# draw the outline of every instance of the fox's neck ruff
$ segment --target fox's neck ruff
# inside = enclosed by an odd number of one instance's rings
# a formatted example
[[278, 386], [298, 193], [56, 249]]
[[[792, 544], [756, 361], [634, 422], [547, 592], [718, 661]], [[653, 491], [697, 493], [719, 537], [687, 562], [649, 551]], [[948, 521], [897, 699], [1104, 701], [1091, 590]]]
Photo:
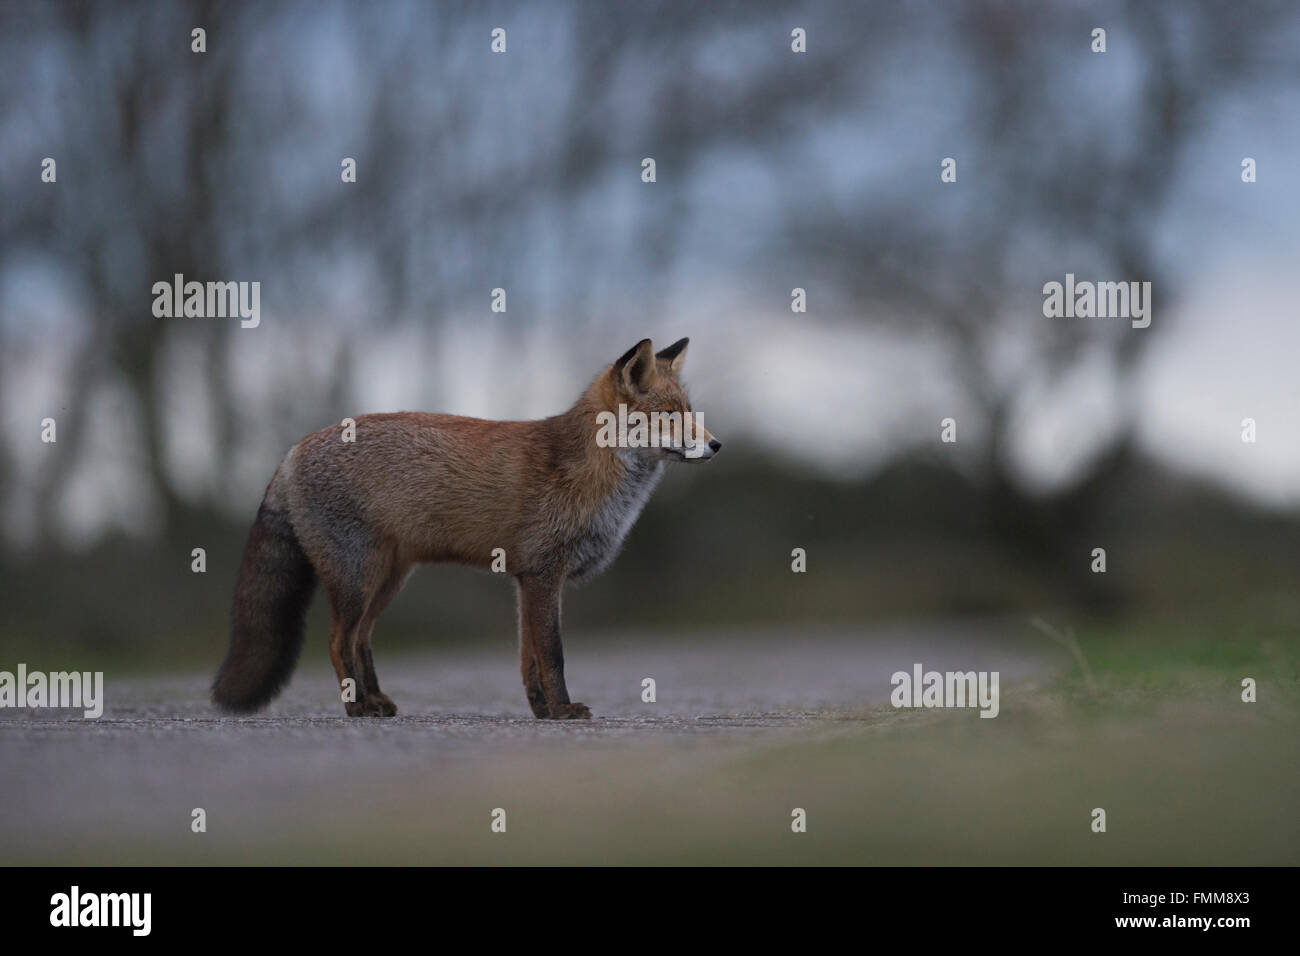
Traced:
[[613, 453], [621, 466], [621, 475], [611, 488], [605, 489], [594, 500], [594, 507], [587, 515], [575, 540], [568, 578], [576, 584], [602, 571], [612, 563], [662, 475], [665, 462], [625, 450], [601, 449]]
[[594, 385], [566, 412], [552, 420], [561, 434], [561, 443], [565, 450], [561, 458], [566, 480], [593, 506], [603, 499], [615, 494], [627, 475], [630, 461], [634, 456], [625, 454], [626, 450], [613, 447], [602, 447], [597, 440], [599, 429], [598, 415], [608, 407], [608, 396], [593, 394], [600, 390]]
[[571, 410], [551, 421], [562, 432], [570, 450], [561, 469], [561, 484], [571, 514], [574, 551], [570, 565], [570, 579], [576, 582], [602, 571], [615, 557], [662, 475], [664, 461], [636, 450], [600, 446], [597, 442], [597, 415], [603, 408], [589, 395], [585, 395]]

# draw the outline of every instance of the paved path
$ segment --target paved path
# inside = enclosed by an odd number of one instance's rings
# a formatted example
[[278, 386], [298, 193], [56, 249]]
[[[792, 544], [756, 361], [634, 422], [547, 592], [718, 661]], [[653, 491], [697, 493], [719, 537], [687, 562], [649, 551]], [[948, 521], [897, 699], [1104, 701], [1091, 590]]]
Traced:
[[[265, 713], [245, 718], [222, 717], [206, 700], [207, 673], [173, 678], [121, 678], [105, 674], [105, 714], [94, 721], [59, 712], [0, 711], [0, 764], [4, 769], [0, 862], [92, 862], [336, 860], [331, 854], [296, 853], [309, 832], [415, 824], [421, 813], [458, 806], [483, 788], [525, 792], [563, 766], [566, 778], [599, 775], [629, 756], [697, 776], [732, 755], [863, 719], [888, 703], [890, 674], [920, 661], [930, 670], [999, 670], [1003, 689], [1063, 665], [1060, 654], [1022, 623], [973, 627], [911, 626], [864, 632], [757, 632], [712, 634], [693, 640], [646, 635], [600, 640], [566, 637], [568, 685], [597, 715], [590, 721], [535, 721], [528, 715], [513, 649], [508, 643], [395, 657], [377, 645], [376, 665], [383, 687], [400, 708], [397, 719], [344, 718], [323, 649], [311, 641], [290, 687]], [[204, 807], [212, 821], [207, 835], [191, 836], [188, 823], [194, 807]], [[236, 838], [211, 841], [230, 852], [207, 857], [193, 845], [217, 832]], [[295, 853], [248, 855], [280, 836]], [[658, 702], [642, 703], [640, 685], [645, 676], [656, 679]], [[419, 792], [430, 798], [413, 806], [407, 796]]]

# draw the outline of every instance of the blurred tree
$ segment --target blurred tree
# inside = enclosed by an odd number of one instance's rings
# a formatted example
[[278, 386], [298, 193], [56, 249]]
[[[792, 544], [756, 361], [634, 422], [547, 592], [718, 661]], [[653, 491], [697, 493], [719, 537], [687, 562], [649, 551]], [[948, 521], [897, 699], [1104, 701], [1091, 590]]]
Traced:
[[[702, 266], [737, 287], [764, 282], [774, 269], [813, 276], [832, 320], [902, 329], [936, 349], [936, 368], [954, 369], [978, 419], [979, 467], [995, 524], [1008, 541], [1064, 559], [1126, 461], [1133, 433], [1133, 401], [1080, 474], [1046, 499], [1028, 489], [1009, 452], [1017, 409], [1031, 391], [1103, 351], [1124, 394], [1137, 356], [1159, 334], [1032, 320], [1042, 282], [1073, 270], [1152, 281], [1168, 311], [1173, 287], [1156, 241], [1175, 166], [1206, 113], [1253, 83], [1296, 82], [1296, 57], [1261, 55], [1271, 36], [1296, 27], [1293, 4], [1252, 2], [1248, 15], [1211, 0], [1076, 8], [1018, 0], [975, 0], [951, 6], [735, 3], [482, 5], [266, 3], [234, 6], [198, 1], [189, 4], [53, 3], [3, 9], [1, 104], [10, 121], [0, 233], [0, 277], [45, 256], [82, 281], [87, 307], [65, 385], [67, 438], [46, 460], [35, 498], [42, 526], [50, 527], [73, 470], [85, 466], [82, 423], [105, 382], [125, 382], [141, 418], [139, 465], [165, 527], [221, 502], [229, 484], [214, 480], [203, 501], [182, 493], [168, 463], [168, 360], [177, 337], [202, 351], [216, 462], [229, 462], [250, 424], [233, 368], [230, 328], [206, 321], [160, 325], [150, 312], [152, 282], [178, 274], [201, 279], [275, 275], [279, 306], [298, 323], [299, 351], [335, 349], [329, 362], [280, 362], [282, 402], [262, 425], [283, 445], [344, 403], [346, 364], [380, 329], [399, 324], [438, 326], [507, 271], [537, 288], [534, 308], [574, 324], [633, 294], [642, 313], [654, 313], [692, 245], [693, 192], [724, 164], [759, 168], [770, 183], [729, 247]], [[611, 197], [609, 182], [651, 149], [669, 161], [679, 185], [632, 213], [628, 235], [615, 236], [597, 208]], [[329, 287], [347, 261], [364, 288], [365, 316], [340, 316]], [[938, 156], [922, 151], [941, 139], [962, 146], [960, 193], [938, 192]], [[33, 161], [57, 147], [62, 175], [57, 191], [28, 189]], [[508, 19], [515, 38], [510, 69], [496, 69], [486, 42], [490, 27]], [[1093, 22], [1112, 24], [1112, 52], [1090, 62], [1086, 41]], [[363, 172], [355, 188], [339, 189], [338, 158], [358, 154]], [[807, 24], [810, 53], [789, 53], [789, 30]], [[207, 29], [207, 53], [190, 53], [190, 29]]]

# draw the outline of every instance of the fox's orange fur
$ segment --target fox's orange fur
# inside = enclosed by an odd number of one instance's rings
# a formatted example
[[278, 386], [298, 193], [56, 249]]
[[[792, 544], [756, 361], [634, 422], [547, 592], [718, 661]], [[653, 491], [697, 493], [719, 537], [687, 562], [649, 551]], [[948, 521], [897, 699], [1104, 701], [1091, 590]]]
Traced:
[[344, 704], [348, 715], [392, 716], [396, 707], [380, 689], [369, 648], [373, 624], [419, 562], [455, 562], [488, 569], [501, 548], [519, 595], [521, 670], [529, 703], [536, 717], [590, 717], [589, 708], [567, 697], [559, 628], [563, 584], [592, 576], [610, 563], [659, 478], [665, 459], [705, 461], [721, 447], [696, 418], [675, 429], [667, 447], [633, 448], [601, 447], [596, 416], [625, 408], [645, 412], [691, 412], [679, 375], [688, 340], [682, 340], [656, 354], [647, 338], [601, 372], [571, 409], [550, 419], [501, 422], [414, 411], [356, 417], [354, 441], [344, 441], [340, 425], [309, 434], [292, 448], [270, 482], [247, 544], [236, 587], [230, 649], [213, 685], [213, 699], [225, 709], [250, 712], [270, 701], [289, 678], [302, 642], [303, 618], [317, 579], [322, 583], [331, 607], [330, 655], [339, 681], [355, 680], [355, 700]]

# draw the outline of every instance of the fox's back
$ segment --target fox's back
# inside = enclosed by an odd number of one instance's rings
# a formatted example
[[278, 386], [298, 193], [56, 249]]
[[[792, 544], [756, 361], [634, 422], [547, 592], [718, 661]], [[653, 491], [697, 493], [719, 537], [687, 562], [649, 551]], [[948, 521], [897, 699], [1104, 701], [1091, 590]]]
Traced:
[[295, 445], [282, 466], [290, 514], [301, 533], [330, 548], [355, 543], [361, 547], [390, 547], [406, 562], [453, 560], [486, 565], [494, 548], [513, 549], [526, 519], [532, 422], [496, 422], [436, 413], [400, 412], [357, 416], [354, 440], [346, 441], [343, 427], [336, 424], [308, 435]]

